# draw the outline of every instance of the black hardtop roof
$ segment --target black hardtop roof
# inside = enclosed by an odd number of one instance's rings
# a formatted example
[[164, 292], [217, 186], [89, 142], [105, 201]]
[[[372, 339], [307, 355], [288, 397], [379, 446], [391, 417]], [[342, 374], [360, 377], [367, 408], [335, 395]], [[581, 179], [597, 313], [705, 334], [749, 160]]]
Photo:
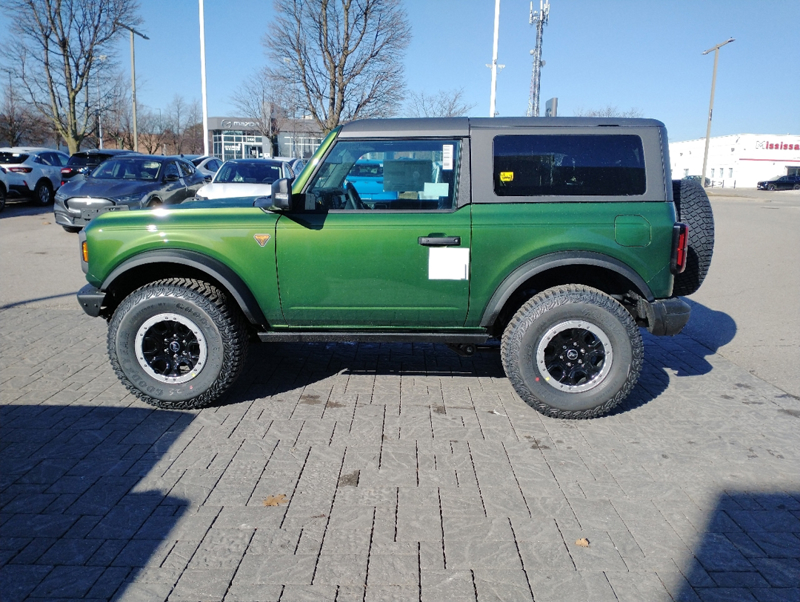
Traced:
[[455, 118], [413, 118], [357, 120], [343, 125], [338, 138], [373, 136], [389, 137], [412, 136], [466, 136], [473, 129], [538, 128], [553, 127], [563, 128], [578, 127], [664, 127], [663, 123], [655, 119], [625, 118], [555, 117], [518, 117], [484, 118], [453, 117]]

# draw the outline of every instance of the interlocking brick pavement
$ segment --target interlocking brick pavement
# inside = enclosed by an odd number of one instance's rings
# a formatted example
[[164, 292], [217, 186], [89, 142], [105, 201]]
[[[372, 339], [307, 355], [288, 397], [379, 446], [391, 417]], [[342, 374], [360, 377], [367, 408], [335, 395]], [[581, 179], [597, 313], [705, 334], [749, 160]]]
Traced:
[[800, 401], [753, 376], [685, 336], [646, 339], [646, 362], [640, 383], [628, 401], [610, 416], [589, 421], [563, 421], [542, 417], [517, 398], [502, 371], [498, 353], [487, 351], [465, 360], [441, 346], [418, 344], [278, 344], [253, 346], [245, 374], [228, 398], [213, 408], [188, 412], [155, 410], [137, 401], [115, 380], [105, 353], [105, 323], [75, 310], [21, 307], [0, 312], [0, 600], [286, 601], [463, 600], [800, 600]]

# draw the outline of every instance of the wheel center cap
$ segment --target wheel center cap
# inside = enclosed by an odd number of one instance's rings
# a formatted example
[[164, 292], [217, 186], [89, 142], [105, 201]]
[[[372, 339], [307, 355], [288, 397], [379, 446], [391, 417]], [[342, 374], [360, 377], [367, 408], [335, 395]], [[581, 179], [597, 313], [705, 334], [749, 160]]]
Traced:
[[172, 341], [169, 345], [169, 349], [174, 353], [176, 353], [180, 351], [181, 347], [180, 343], [176, 341]]
[[567, 351], [566, 355], [569, 360], [575, 360], [578, 358], [579, 354], [577, 350], [571, 349]]

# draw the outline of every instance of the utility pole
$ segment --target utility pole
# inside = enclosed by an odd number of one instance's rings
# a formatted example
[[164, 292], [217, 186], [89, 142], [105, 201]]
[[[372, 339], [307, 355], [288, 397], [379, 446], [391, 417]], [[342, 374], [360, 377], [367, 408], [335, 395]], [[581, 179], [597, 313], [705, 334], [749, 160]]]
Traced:
[[497, 73], [498, 69], [504, 68], [504, 65], [497, 65], [498, 55], [499, 31], [500, 0], [495, 0], [495, 7], [494, 33], [493, 50], [493, 57], [491, 65], [485, 65], [492, 69], [492, 77], [490, 103], [490, 117], [496, 117], [496, 99]]
[[135, 64], [134, 37], [134, 33], [146, 40], [150, 38], [131, 27], [116, 21], [115, 22], [116, 25], [125, 29], [129, 30], [130, 34], [131, 58], [132, 93], [133, 142], [133, 151], [138, 152], [138, 136], [137, 125], [136, 102]]
[[527, 115], [529, 117], [539, 117], [539, 101], [541, 74], [541, 68], [546, 63], [541, 60], [542, 52], [543, 26], [548, 23], [550, 6], [548, 0], [540, 0], [540, 11], [534, 12], [532, 0], [530, 6], [530, 14], [529, 23], [536, 28], [537, 32], [535, 49], [531, 51], [533, 58], [532, 74]]
[[715, 46], [703, 52], [702, 55], [707, 55], [714, 50], [714, 65], [713, 70], [711, 91], [709, 112], [708, 117], [703, 166], [701, 177], [701, 185], [705, 188], [705, 183], [711, 127], [715, 89], [715, 82], [718, 62], [719, 50], [722, 46], [734, 41], [734, 38], [731, 38], [726, 41]]

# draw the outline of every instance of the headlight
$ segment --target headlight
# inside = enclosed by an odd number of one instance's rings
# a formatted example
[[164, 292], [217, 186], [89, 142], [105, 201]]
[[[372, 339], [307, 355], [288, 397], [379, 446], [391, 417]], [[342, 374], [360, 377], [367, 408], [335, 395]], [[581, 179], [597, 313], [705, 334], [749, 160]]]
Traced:
[[124, 205], [136, 204], [140, 202], [143, 195], [141, 194], [130, 194], [132, 195], [127, 195], [119, 197], [115, 199], [116, 204], [126, 204]]

